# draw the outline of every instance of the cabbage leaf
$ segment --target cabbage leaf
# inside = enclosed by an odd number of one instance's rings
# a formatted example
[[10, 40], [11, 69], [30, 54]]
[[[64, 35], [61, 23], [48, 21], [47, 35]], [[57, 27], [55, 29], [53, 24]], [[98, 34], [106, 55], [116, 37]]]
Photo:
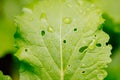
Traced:
[[20, 76], [20, 80], [103, 80], [106, 76], [107, 74], [105, 70], [103, 69], [107, 67], [107, 64], [111, 62], [110, 56], [111, 52], [111, 46], [105, 44], [109, 41], [109, 36], [105, 33], [102, 31], [102, 27], [101, 26], [104, 21], [105, 20], [101, 17], [102, 13], [99, 9], [97, 9], [94, 5], [87, 1], [81, 0], [41, 0], [40, 2], [36, 4], [33, 8], [24, 8], [23, 11], [24, 13], [16, 17], [17, 30], [15, 35], [16, 43], [18, 46], [18, 50], [15, 55], [20, 61], [20, 68], [19, 72]]
[[0, 80], [12, 80], [9, 76], [5, 75], [3, 75], [3, 74], [0, 70]]

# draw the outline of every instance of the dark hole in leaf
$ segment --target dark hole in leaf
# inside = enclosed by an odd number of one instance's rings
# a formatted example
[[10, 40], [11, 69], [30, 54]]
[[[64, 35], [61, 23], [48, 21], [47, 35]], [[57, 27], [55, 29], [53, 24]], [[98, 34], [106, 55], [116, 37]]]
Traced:
[[29, 51], [27, 50], [29, 49], [25, 49], [25, 52]]
[[82, 73], [85, 73], [85, 71], [82, 71]]
[[84, 46], [80, 48], [79, 51], [79, 52], [83, 53], [82, 52], [88, 48], [88, 46]]
[[67, 65], [70, 67], [72, 65]]
[[95, 35], [94, 35], [95, 37], [97, 36]]
[[43, 36], [45, 35], [45, 31], [43, 29], [41, 32], [42, 37]]
[[77, 28], [74, 28], [74, 31], [77, 31]]
[[107, 47], [109, 44], [110, 43], [106, 43]]
[[63, 40], [63, 43], [66, 43], [66, 40]]
[[97, 43], [96, 45], [97, 47], [101, 47], [102, 46], [101, 43]]

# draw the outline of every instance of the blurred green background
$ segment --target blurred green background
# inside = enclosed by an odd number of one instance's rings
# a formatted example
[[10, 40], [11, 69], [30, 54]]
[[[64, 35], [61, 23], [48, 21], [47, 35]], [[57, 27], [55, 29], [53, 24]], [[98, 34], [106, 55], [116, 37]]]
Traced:
[[[9, 69], [3, 69], [3, 67], [6, 68], [5, 65], [9, 66], [13, 68], [14, 64], [17, 64], [17, 59], [12, 56], [11, 55], [15, 52], [15, 45], [13, 45], [15, 41], [14, 40], [14, 34], [16, 30], [16, 28], [14, 22], [14, 17], [19, 14], [22, 13], [22, 8], [30, 6], [38, 0], [0, 0], [0, 70], [2, 70], [4, 74], [6, 74], [11, 75], [14, 80], [18, 80], [17, 78], [17, 73], [16, 69], [19, 67], [14, 67], [14, 68], [11, 72], [11, 68]], [[112, 58], [112, 64], [111, 62], [106, 70], [108, 71], [108, 76], [104, 79], [107, 80], [120, 80], [120, 0], [87, 0], [89, 1], [93, 4], [94, 4], [99, 8], [103, 10], [103, 18], [105, 19], [105, 23], [103, 25], [103, 30], [107, 33], [109, 34], [110, 38], [109, 42], [106, 44], [111, 44], [113, 46], [111, 58]], [[12, 54], [10, 55], [7, 54]], [[9, 62], [10, 64], [7, 63]], [[3, 63], [4, 61], [4, 65]], [[12, 62], [12, 66], [11, 64]], [[16, 75], [14, 75], [15, 73]], [[5, 56], [6, 55], [8, 56]]]

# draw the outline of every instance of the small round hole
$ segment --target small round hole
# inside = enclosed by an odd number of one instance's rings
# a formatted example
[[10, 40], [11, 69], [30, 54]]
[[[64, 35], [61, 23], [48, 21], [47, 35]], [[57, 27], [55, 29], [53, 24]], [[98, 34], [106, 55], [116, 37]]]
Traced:
[[106, 43], [107, 47], [109, 44], [110, 43]]
[[67, 65], [70, 67], [72, 65]]
[[66, 43], [66, 40], [63, 40], [63, 43]]
[[95, 35], [94, 35], [95, 37], [97, 36]]
[[29, 49], [25, 49], [25, 52], [29, 51], [27, 50]]
[[45, 35], [45, 31], [43, 29], [41, 32], [42, 37], [43, 36]]
[[82, 73], [85, 73], [85, 71], [82, 71]]
[[74, 28], [74, 31], [77, 31], [77, 28]]

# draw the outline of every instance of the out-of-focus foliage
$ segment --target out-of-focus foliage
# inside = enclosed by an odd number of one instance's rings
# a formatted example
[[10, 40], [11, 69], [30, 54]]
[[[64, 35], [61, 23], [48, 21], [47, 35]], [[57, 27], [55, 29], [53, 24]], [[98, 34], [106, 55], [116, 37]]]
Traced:
[[13, 46], [14, 42], [14, 39], [15, 27], [13, 23], [14, 21], [13, 20], [15, 15], [17, 15], [20, 11], [20, 6], [18, 5], [16, 0], [1, 0], [0, 3], [1, 3], [0, 8], [1, 9], [0, 13], [1, 11], [0, 16], [0, 45], [1, 43], [0, 48], [0, 57], [4, 56], [5, 54], [9, 52], [9, 53], [12, 52], [13, 52], [14, 44]]
[[119, 47], [120, 47], [120, 23], [115, 23], [114, 19], [110, 18], [107, 14], [103, 14], [103, 19], [104, 17], [105, 21], [103, 25], [103, 30], [110, 35], [109, 45], [110, 44], [111, 44], [113, 48], [113, 50], [111, 51], [113, 51]]
[[100, 8], [104, 10], [103, 11], [107, 13], [109, 16], [113, 18], [115, 22], [120, 22], [120, 0], [90, 0], [93, 2]]
[[15, 41], [14, 40], [14, 34], [16, 30], [16, 28], [14, 22], [14, 17], [19, 14], [21, 13], [23, 5], [24, 6], [29, 6], [29, 5], [34, 3], [34, 2], [38, 0], [0, 0], [0, 57], [4, 56], [6, 53], [14, 53], [15, 49], [14, 48], [15, 45], [13, 45]]
[[113, 53], [115, 53], [113, 57], [112, 58], [113, 60], [111, 64], [110, 64], [108, 69], [107, 70], [109, 74], [108, 75], [106, 79], [104, 80], [120, 80], [120, 48], [116, 49], [117, 50]]

